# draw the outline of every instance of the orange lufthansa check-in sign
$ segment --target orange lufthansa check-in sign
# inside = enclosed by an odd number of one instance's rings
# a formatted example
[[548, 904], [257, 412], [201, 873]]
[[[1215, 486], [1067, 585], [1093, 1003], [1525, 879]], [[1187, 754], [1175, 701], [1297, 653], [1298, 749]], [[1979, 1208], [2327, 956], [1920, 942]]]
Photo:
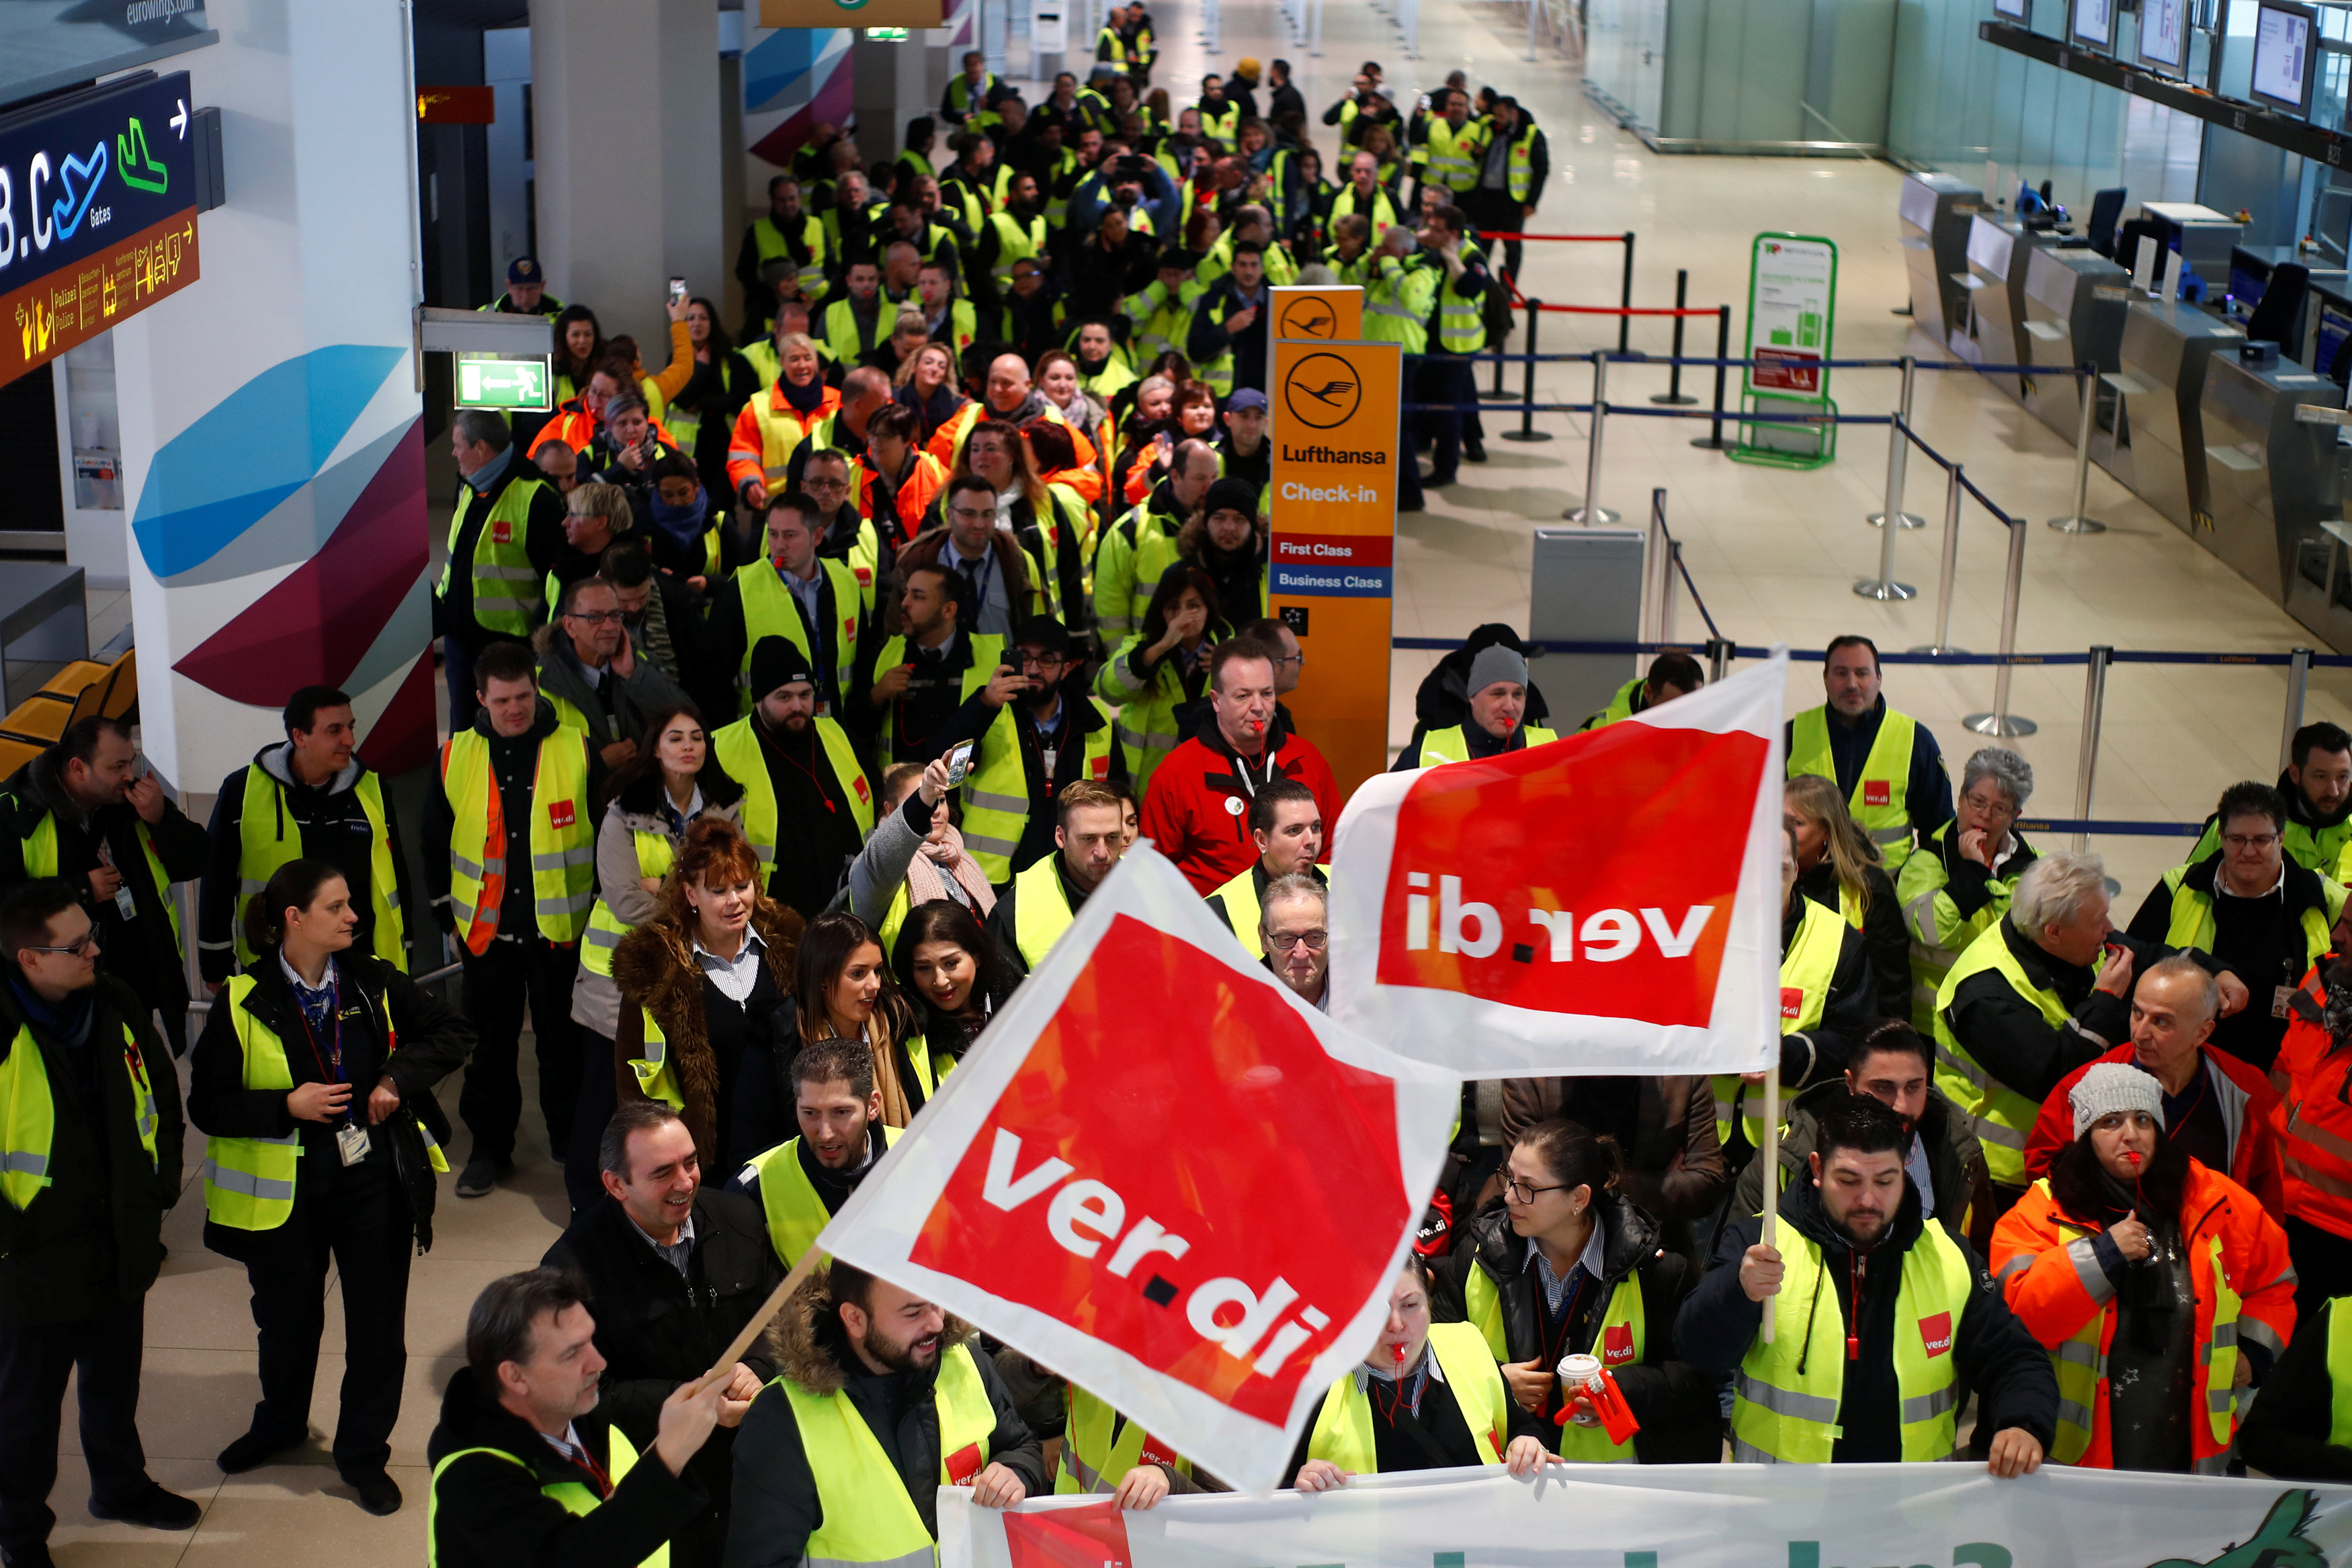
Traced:
[[1274, 448], [1268, 492], [1272, 521], [1270, 601], [1275, 615], [1292, 630], [1307, 657], [1299, 688], [1286, 699], [1304, 734], [1324, 750], [1343, 795], [1386, 767], [1402, 350], [1394, 343], [1282, 338], [1279, 305], [1268, 392]]

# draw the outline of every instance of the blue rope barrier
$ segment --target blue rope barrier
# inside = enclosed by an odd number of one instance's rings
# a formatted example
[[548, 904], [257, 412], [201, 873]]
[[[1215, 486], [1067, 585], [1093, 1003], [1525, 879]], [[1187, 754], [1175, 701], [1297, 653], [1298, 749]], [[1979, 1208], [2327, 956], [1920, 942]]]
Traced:
[[[2088, 653], [1942, 653], [1887, 651], [1880, 654], [1881, 664], [2079, 667], [2090, 662]], [[2292, 664], [2292, 655], [2284, 653], [2168, 651], [2118, 651], [2108, 655], [2113, 664], [2284, 666]], [[1708, 643], [1581, 640], [1526, 644], [1532, 651], [1561, 653], [1644, 654], [1676, 652], [1701, 656], [1711, 651]], [[1393, 650], [1447, 652], [1463, 647], [1463, 638], [1399, 636], [1391, 639]], [[1731, 658], [1752, 660], [1768, 658], [1771, 651], [1768, 646], [1732, 643], [1725, 649]], [[2310, 661], [2312, 667], [2352, 667], [2352, 655], [2315, 654]], [[1822, 663], [1826, 656], [1821, 650], [1790, 649], [1789, 657], [1795, 663]], [[1685, 564], [1682, 574], [1696, 601], [1697, 593]], [[1710, 632], [1718, 631], [1708, 617]]]

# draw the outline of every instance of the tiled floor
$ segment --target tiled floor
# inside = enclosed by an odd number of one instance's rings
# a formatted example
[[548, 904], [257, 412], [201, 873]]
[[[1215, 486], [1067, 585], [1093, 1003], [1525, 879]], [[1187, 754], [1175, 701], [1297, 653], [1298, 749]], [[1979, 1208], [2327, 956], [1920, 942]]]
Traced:
[[[321, 1451], [229, 1480], [210, 1458], [244, 1427], [257, 1389], [243, 1271], [201, 1248], [201, 1190], [191, 1190], [169, 1221], [172, 1259], [150, 1300], [143, 1425], [157, 1479], [205, 1502], [206, 1519], [191, 1537], [92, 1522], [71, 1432], [58, 1491], [57, 1556], [69, 1568], [270, 1562], [278, 1568], [415, 1563], [423, 1552], [425, 1439], [461, 1344], [463, 1312], [484, 1280], [536, 1262], [562, 1221], [561, 1181], [526, 1115], [526, 1166], [513, 1186], [460, 1204], [445, 1183], [435, 1251], [416, 1264], [410, 1302], [408, 1395], [393, 1446], [408, 1507], [386, 1521], [359, 1513]], [[1638, 304], [1669, 303], [1676, 267], [1687, 268], [1695, 304], [1741, 298], [1748, 238], [1761, 229], [1831, 235], [1842, 248], [1838, 349], [1867, 356], [1904, 350], [1906, 287], [1895, 241], [1896, 172], [1871, 162], [1657, 158], [1588, 110], [1562, 61], [1521, 62], [1520, 8], [1477, 0], [1424, 0], [1420, 14], [1425, 58], [1407, 61], [1391, 21], [1371, 6], [1330, 6], [1322, 59], [1279, 37], [1270, 0], [1240, 0], [1225, 8], [1220, 51], [1205, 59], [1184, 5], [1160, 7], [1169, 85], [1244, 55], [1289, 57], [1318, 112], [1368, 55], [1404, 85], [1434, 83], [1455, 66], [1521, 96], [1549, 131], [1554, 170], [1541, 229], [1639, 233]], [[1740, 465], [1689, 447], [1690, 424], [1625, 417], [1610, 425], [1602, 499], [1639, 517], [1650, 488], [1662, 486], [1692, 574], [1721, 628], [1742, 643], [1818, 645], [1838, 631], [1861, 630], [1896, 648], [1928, 640], [1933, 598], [1885, 607], [1853, 597], [1848, 584], [1874, 567], [1878, 536], [1861, 520], [1879, 505], [1885, 446], [1874, 429], [1850, 430], [1838, 464], [1807, 475]], [[2084, 538], [2032, 530], [2019, 642], [2025, 649], [2145, 648], [2279, 650], [2311, 639], [2177, 529], [2095, 470], [2090, 504], [2111, 531]], [[1490, 440], [1491, 461], [1400, 524], [1398, 633], [1457, 636], [1480, 620], [1526, 616], [1532, 528], [1552, 522], [1584, 481], [1582, 421], [1543, 416], [1559, 439], [1536, 446]], [[2193, 819], [2234, 779], [2273, 776], [2284, 681], [2276, 670], [2129, 667], [2111, 679], [2096, 804], [2104, 816]], [[2068, 508], [2072, 454], [2042, 426], [1966, 373], [1923, 374], [1915, 420], [1928, 441], [1960, 461], [2006, 509], [2040, 520]], [[2082, 693], [2074, 670], [2020, 670], [2012, 706], [2042, 724], [2020, 747], [2042, 772], [2041, 810], [2072, 813]], [[1990, 671], [1895, 671], [1890, 697], [1931, 726], [1956, 761], [1974, 746], [1959, 716], [1990, 705]], [[1986, 650], [1995, 642], [2005, 541], [1975, 512], [1962, 537], [1952, 632], [1959, 645]], [[1613, 302], [1619, 261], [1613, 246], [1531, 246], [1528, 292], [1556, 302]], [[2131, 903], [2169, 860], [2164, 841], [2102, 842]], [[1854, 372], [1833, 388], [1848, 412], [1882, 412], [1892, 402], [1893, 376]], [[1391, 740], [1409, 731], [1412, 691], [1434, 655], [1397, 655]], [[2334, 672], [2314, 677], [2310, 715], [2352, 718], [2352, 680]], [[1546, 320], [1546, 349], [1601, 347], [1614, 330], [1558, 316]], [[1898, 576], [1933, 585], [1934, 531], [1898, 540]], [[341, 1330], [331, 1324], [313, 1427], [331, 1431]], [[1572, 402], [1588, 391], [1584, 371], [1548, 365], [1538, 380], [1543, 398]], [[1612, 400], [1641, 404], [1664, 372], [1612, 372]], [[94, 646], [129, 615], [126, 597], [92, 597]], [[1915, 464], [1909, 509], [1939, 517], [1935, 475]], [[1664, 324], [1638, 322], [1633, 345], [1664, 350]], [[1818, 701], [1809, 671], [1798, 668], [1791, 702]], [[1693, 635], [1698, 616], [1684, 602], [1678, 631]]]

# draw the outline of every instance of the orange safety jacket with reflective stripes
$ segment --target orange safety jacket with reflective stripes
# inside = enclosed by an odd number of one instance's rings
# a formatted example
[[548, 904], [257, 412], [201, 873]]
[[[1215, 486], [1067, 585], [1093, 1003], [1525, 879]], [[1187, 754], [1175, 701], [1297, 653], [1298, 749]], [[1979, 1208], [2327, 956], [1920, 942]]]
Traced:
[[773, 465], [781, 471], [794, 446], [807, 439], [810, 432], [840, 409], [840, 391], [829, 386], [824, 388], [818, 404], [804, 417], [770, 386], [747, 402], [738, 416], [730, 436], [726, 467], [729, 480], [739, 496], [749, 482], [761, 481], [772, 494], [782, 494], [782, 484], [766, 485], [769, 466], [767, 443], [760, 414], [761, 405], [769, 407], [772, 417], [789, 438], [782, 443]]
[[[914, 450], [909, 471], [894, 494], [900, 536], [893, 543], [902, 546], [912, 541], [922, 529], [923, 520], [935, 497], [950, 476], [945, 467], [926, 451]], [[868, 457], [861, 455], [856, 490], [861, 518], [873, 522], [877, 483]]]
[[[2259, 1343], [2274, 1361], [2294, 1335], [2295, 1280], [2284, 1231], [2246, 1189], [2191, 1158], [2179, 1217], [2197, 1306], [2193, 1333], [2197, 1371], [2189, 1393], [2192, 1471], [2217, 1472], [2235, 1437], [2236, 1417], [2230, 1380], [2211, 1370], [2217, 1354], [2226, 1353], [2232, 1371], [2241, 1342]], [[2090, 1468], [2114, 1468], [2106, 1364], [2117, 1323], [2115, 1287], [2096, 1260], [2090, 1237], [2104, 1228], [2061, 1213], [2045, 1180], [2034, 1184], [1995, 1226], [1990, 1257], [1993, 1278], [2017, 1319], [2056, 1356], [2088, 1364], [2092, 1355], [2084, 1330], [2097, 1320], [2096, 1397], [2090, 1407], [2090, 1445], [2073, 1463]], [[2225, 1291], [2238, 1301], [2236, 1322], [2217, 1324], [2217, 1307]], [[2070, 1417], [2061, 1370], [2061, 1444]], [[2214, 1242], [2219, 1241], [2221, 1279], [2215, 1279]]]
[[[551, 444], [559, 441], [572, 447], [575, 454], [584, 453], [602, 431], [602, 420], [586, 410], [581, 398], [575, 397], [560, 402], [552, 417], [540, 429], [524, 455], [534, 460], [538, 452]], [[660, 444], [676, 451], [680, 448], [677, 442], [659, 421], [651, 421], [652, 429]]]
[[[2278, 1093], [2257, 1069], [2209, 1044], [2200, 1048], [2204, 1056], [2207, 1091], [2225, 1129], [2230, 1157], [2228, 1176], [2273, 1214], [2285, 1213], [2281, 1173]], [[2102, 1063], [2137, 1064], [2137, 1050], [2126, 1041], [2063, 1078], [2045, 1101], [2028, 1138], [2023, 1165], [2028, 1181], [2048, 1176], [2051, 1163], [2072, 1140], [2072, 1108], [2068, 1097], [2073, 1088], [2093, 1066]]]
[[[2333, 1051], [2326, 1030], [2292, 1010], [2271, 1078], [2280, 1095], [2273, 1117], [2280, 1145], [2286, 1215], [2338, 1236], [2352, 1238], [2352, 1049]], [[2304, 978], [2300, 990], [2325, 1004], [2325, 988], [2317, 977], [2328, 958], [2324, 956]]]

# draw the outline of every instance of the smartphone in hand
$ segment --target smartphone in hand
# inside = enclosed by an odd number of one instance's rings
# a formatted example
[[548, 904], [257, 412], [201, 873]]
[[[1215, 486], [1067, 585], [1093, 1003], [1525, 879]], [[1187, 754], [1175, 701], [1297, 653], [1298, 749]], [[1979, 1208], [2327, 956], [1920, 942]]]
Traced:
[[959, 788], [968, 775], [972, 756], [976, 747], [976, 741], [967, 740], [956, 744], [947, 755], [948, 769], [948, 788]]
[[672, 304], [684, 304], [688, 298], [687, 281], [681, 277], [671, 277], [667, 283], [667, 298]]

